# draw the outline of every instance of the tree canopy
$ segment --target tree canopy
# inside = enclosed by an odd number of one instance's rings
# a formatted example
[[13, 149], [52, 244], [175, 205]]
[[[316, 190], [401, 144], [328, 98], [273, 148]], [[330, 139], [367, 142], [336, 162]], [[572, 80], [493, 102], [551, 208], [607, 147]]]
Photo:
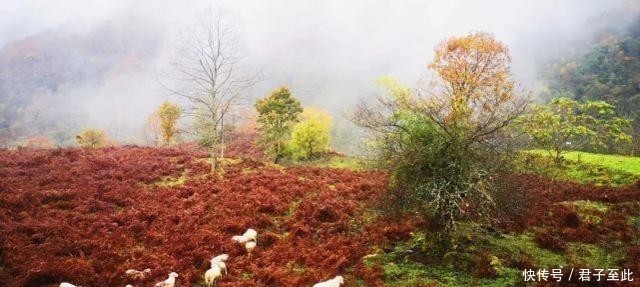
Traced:
[[301, 121], [293, 127], [289, 149], [294, 159], [303, 160], [313, 158], [329, 150], [330, 132], [332, 121], [332, 119], [330, 115], [322, 111], [311, 108], [306, 108], [301, 116]]
[[164, 102], [158, 109], [156, 113], [159, 119], [162, 133], [162, 139], [165, 144], [170, 144], [175, 138], [177, 131], [177, 122], [180, 117], [181, 113], [181, 107], [175, 104], [168, 102]]
[[258, 100], [254, 105], [259, 115], [257, 119], [258, 129], [261, 135], [259, 143], [265, 150], [267, 154], [271, 156], [276, 163], [285, 156], [285, 147], [286, 143], [289, 139], [293, 126], [299, 121], [298, 116], [303, 110], [302, 106], [299, 100], [292, 96], [290, 90], [286, 87], [280, 87], [272, 92], [269, 96]]
[[580, 149], [586, 146], [613, 147], [613, 144], [631, 141], [631, 136], [625, 132], [625, 128], [631, 125], [631, 120], [622, 118], [616, 116], [614, 106], [603, 101], [591, 101], [581, 102], [565, 97], [552, 98], [550, 104], [534, 106], [531, 112], [523, 115], [519, 121], [522, 127], [522, 131], [530, 137], [538, 147], [545, 149], [558, 165], [562, 163], [562, 154], [569, 149]]
[[109, 140], [106, 134], [103, 130], [92, 128], [86, 128], [76, 135], [75, 139], [77, 144], [82, 147], [96, 148], [103, 147], [109, 144]]

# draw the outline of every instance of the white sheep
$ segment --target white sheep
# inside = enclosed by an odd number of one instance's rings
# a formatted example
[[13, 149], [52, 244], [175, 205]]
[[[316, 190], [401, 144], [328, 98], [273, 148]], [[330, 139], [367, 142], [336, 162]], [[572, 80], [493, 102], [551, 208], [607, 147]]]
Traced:
[[235, 241], [240, 244], [244, 244], [247, 242], [252, 241], [257, 242], [257, 232], [253, 229], [249, 229], [242, 235], [236, 235], [232, 237], [232, 240]]
[[338, 287], [343, 284], [344, 284], [344, 278], [341, 276], [337, 276], [332, 279], [322, 282], [314, 284], [313, 287]]
[[157, 283], [156, 285], [155, 283], [155, 287], [175, 287], [176, 277], [178, 277], [178, 274], [174, 272], [171, 272], [169, 275], [168, 279], [165, 280]]
[[133, 285], [129, 284], [128, 284], [124, 287], [135, 287]]
[[251, 257], [252, 253], [256, 246], [257, 245], [255, 241], [250, 241], [245, 243], [245, 248], [248, 254], [248, 257]]
[[216, 256], [211, 259], [211, 261], [227, 261], [229, 259], [229, 255], [227, 254], [223, 254]]
[[64, 282], [63, 282], [58, 286], [61, 287], [79, 287], [81, 286], [77, 286], [70, 283]]
[[217, 265], [221, 270], [224, 274], [225, 275], [229, 274], [228, 273], [226, 263], [222, 261], [218, 261], [214, 262], [212, 260], [211, 264], [212, 268], [214, 265]]
[[212, 267], [205, 272], [204, 277], [206, 286], [211, 287], [212, 287], [216, 280], [223, 276], [222, 275], [221, 269], [219, 265], [213, 263], [219, 263], [222, 261], [216, 262], [211, 261], [212, 265]]
[[129, 269], [125, 271], [125, 274], [133, 279], [140, 280], [144, 279], [151, 271], [152, 270], [148, 268], [141, 271], [140, 271], [133, 269]]
[[211, 263], [211, 267], [218, 265], [223, 273], [226, 275], [228, 272], [227, 267], [225, 261], [228, 260], [229, 256], [228, 254], [222, 254], [212, 258], [210, 261]]

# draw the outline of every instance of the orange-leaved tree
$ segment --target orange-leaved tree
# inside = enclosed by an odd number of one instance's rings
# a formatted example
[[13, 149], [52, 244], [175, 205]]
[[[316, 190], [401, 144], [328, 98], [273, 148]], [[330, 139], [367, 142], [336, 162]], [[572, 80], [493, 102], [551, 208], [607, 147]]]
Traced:
[[491, 175], [496, 172], [493, 168], [503, 166], [495, 162], [501, 159], [507, 139], [502, 131], [508, 126], [524, 111], [527, 102], [517, 95], [509, 68], [510, 60], [507, 47], [486, 33], [472, 33], [466, 36], [449, 38], [437, 47], [433, 61], [428, 67], [435, 74], [427, 90], [412, 90], [395, 81], [381, 81], [388, 94], [379, 97], [376, 105], [362, 105], [353, 117], [356, 123], [372, 131], [375, 141], [372, 145], [381, 162], [391, 169], [389, 200], [396, 209], [422, 212], [445, 235], [456, 226], [456, 222], [475, 211], [479, 214], [486, 214], [483, 209], [490, 198]]
[[515, 82], [511, 79], [510, 64], [510, 57], [507, 46], [495, 39], [492, 35], [487, 33], [478, 32], [462, 37], [452, 37], [442, 43], [437, 47], [433, 62], [428, 67], [438, 75], [432, 83], [433, 90], [436, 94], [427, 101], [425, 105], [427, 112], [443, 131], [453, 136], [460, 137], [463, 142], [484, 141], [509, 124], [523, 112], [526, 105], [526, 101], [516, 97], [515, 88]]

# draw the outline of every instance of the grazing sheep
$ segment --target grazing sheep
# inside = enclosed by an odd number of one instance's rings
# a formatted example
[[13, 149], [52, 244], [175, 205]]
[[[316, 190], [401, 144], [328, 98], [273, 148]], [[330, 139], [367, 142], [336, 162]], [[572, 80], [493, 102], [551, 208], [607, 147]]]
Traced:
[[227, 261], [229, 257], [229, 255], [227, 254], [223, 254], [216, 256], [211, 259], [211, 261]]
[[133, 285], [129, 284], [128, 284], [124, 287], [135, 287]]
[[77, 286], [70, 283], [64, 282], [62, 283], [61, 283], [59, 287], [79, 287], [81, 286]]
[[[206, 286], [211, 287], [214, 285], [215, 281], [221, 277], [222, 277], [222, 274], [220, 266], [216, 264], [212, 261], [212, 267], [208, 270], [205, 272], [204, 277]], [[221, 263], [219, 262], [215, 262], [216, 263]]]
[[246, 243], [245, 244], [245, 248], [248, 254], [248, 257], [251, 257], [252, 253], [256, 246], [256, 242], [254, 241], [250, 241]]
[[332, 279], [322, 282], [314, 284], [313, 287], [338, 287], [343, 284], [344, 284], [344, 280], [342, 276], [337, 276]]
[[140, 271], [133, 269], [129, 269], [125, 271], [125, 274], [131, 278], [133, 279], [140, 280], [144, 279], [151, 271], [152, 270], [147, 268], [142, 271]]
[[214, 262], [212, 260], [211, 264], [213, 268], [214, 265], [217, 265], [221, 270], [224, 274], [225, 275], [229, 274], [228, 273], [226, 263], [222, 261], [218, 261]]
[[222, 254], [212, 258], [210, 262], [211, 262], [211, 267], [218, 265], [225, 276], [228, 272], [226, 264], [224, 261], [228, 260], [229, 256], [228, 254]]
[[257, 232], [253, 229], [248, 229], [244, 234], [239, 236], [237, 235], [232, 237], [232, 240], [235, 241], [240, 244], [244, 244], [247, 242], [252, 241], [257, 242]]
[[248, 239], [252, 240], [257, 243], [257, 231], [253, 229], [249, 229], [242, 235], [246, 238], [250, 238]]
[[155, 287], [175, 287], [176, 277], [178, 277], [178, 274], [174, 272], [171, 272], [169, 275], [168, 279], [165, 280], [157, 283], [156, 285], [155, 283]]

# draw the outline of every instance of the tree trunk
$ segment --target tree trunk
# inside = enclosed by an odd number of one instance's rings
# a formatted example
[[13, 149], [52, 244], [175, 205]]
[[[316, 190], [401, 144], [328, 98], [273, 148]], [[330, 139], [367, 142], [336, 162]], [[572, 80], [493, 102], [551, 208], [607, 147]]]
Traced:
[[282, 156], [281, 155], [282, 151], [281, 150], [281, 143], [278, 141], [276, 144], [275, 150], [274, 163], [277, 164], [279, 163]]
[[221, 117], [221, 127], [220, 134], [221, 132], [220, 139], [220, 158], [223, 159], [224, 159], [225, 155], [224, 156], [225, 148], [225, 134], [224, 121], [224, 117]]
[[216, 152], [215, 148], [212, 148], [211, 153], [211, 168], [210, 172], [213, 173], [216, 171], [217, 167], [217, 161], [218, 161]]
[[559, 150], [557, 150], [555, 151], [554, 162], [557, 167], [560, 167], [562, 164], [562, 160], [561, 153], [563, 153]]

